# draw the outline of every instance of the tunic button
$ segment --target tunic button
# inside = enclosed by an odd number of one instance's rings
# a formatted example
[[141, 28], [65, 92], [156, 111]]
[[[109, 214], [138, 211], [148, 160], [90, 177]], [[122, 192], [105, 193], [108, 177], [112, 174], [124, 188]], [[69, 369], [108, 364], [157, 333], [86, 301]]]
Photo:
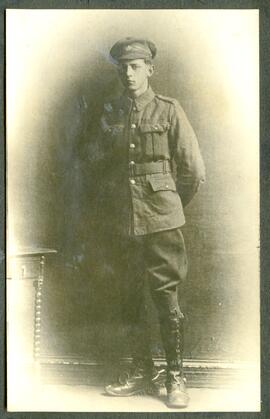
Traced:
[[130, 179], [130, 182], [133, 186], [136, 182], [135, 179]]
[[136, 107], [133, 107], [133, 110], [136, 111]]
[[132, 123], [131, 126], [132, 129], [136, 128], [136, 124]]
[[135, 144], [133, 143], [130, 144], [130, 149], [135, 149]]
[[169, 185], [167, 184], [165, 186], [167, 190], [169, 187]]

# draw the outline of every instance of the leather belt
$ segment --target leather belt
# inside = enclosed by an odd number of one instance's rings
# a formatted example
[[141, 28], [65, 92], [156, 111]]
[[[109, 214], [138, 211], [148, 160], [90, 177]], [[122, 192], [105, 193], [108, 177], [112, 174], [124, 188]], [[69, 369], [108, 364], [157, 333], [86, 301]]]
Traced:
[[129, 164], [130, 174], [132, 176], [145, 175], [149, 174], [162, 173], [167, 173], [172, 171], [171, 166], [171, 162], [168, 160], [164, 160], [162, 161], [153, 162], [145, 163], [131, 163]]

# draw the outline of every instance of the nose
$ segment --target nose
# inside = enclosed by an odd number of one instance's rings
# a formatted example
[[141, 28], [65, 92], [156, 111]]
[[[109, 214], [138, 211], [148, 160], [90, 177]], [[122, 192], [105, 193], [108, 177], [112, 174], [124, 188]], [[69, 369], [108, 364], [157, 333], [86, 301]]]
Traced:
[[132, 70], [131, 66], [128, 65], [126, 68], [126, 71], [125, 72], [127, 77], [130, 77], [132, 74], [133, 73]]

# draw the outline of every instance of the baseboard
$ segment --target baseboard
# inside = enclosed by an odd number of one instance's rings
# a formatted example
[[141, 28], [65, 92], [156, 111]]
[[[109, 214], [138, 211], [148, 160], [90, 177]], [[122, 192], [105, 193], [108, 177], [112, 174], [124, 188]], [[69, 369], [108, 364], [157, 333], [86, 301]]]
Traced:
[[[47, 384], [91, 385], [103, 385], [113, 379], [117, 373], [119, 365], [117, 367], [106, 363], [96, 362], [80, 357], [40, 357], [39, 361], [42, 381]], [[184, 372], [189, 387], [208, 388], [228, 388], [240, 385], [250, 380], [256, 370], [255, 365], [241, 362], [228, 362], [221, 360], [212, 360], [184, 359]], [[165, 367], [165, 360], [157, 357], [154, 361], [159, 368]], [[126, 358], [121, 360], [120, 367], [125, 368], [129, 365], [132, 359]]]

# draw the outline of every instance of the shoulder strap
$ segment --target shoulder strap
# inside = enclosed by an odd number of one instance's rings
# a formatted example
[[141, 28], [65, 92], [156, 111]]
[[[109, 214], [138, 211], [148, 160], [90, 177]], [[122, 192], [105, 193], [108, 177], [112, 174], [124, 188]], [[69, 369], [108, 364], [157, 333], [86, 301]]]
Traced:
[[173, 98], [164, 96], [159, 94], [157, 94], [156, 97], [166, 102], [173, 104], [177, 103], [177, 100]]

